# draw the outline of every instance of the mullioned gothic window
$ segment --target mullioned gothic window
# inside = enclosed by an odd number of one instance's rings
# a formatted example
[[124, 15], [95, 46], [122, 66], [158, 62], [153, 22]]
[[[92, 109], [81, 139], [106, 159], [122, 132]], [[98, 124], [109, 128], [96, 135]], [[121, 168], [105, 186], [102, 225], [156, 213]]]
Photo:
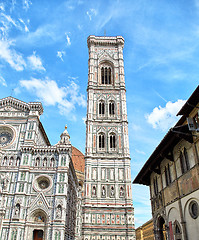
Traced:
[[101, 67], [101, 84], [104, 85], [111, 84], [112, 82], [111, 83], [112, 73], [111, 68], [108, 66], [103, 67], [105, 66]]
[[111, 150], [115, 150], [116, 146], [116, 138], [115, 134], [112, 133], [110, 136], [110, 148]]
[[183, 174], [189, 170], [190, 168], [189, 160], [188, 155], [186, 148], [184, 148], [184, 150], [180, 152], [180, 162], [182, 174]]
[[102, 116], [105, 114], [105, 103], [102, 101], [100, 101], [99, 104], [99, 115]]
[[112, 116], [115, 114], [115, 104], [112, 100], [110, 103], [109, 101], [109, 115]]
[[165, 176], [166, 186], [167, 186], [172, 182], [170, 170], [170, 166], [169, 163], [166, 167], [165, 165]]
[[105, 147], [105, 137], [103, 133], [100, 133], [99, 136], [99, 150], [103, 150]]
[[158, 193], [158, 184], [157, 177], [155, 177], [153, 182], [154, 188], [154, 194], [157, 195]]

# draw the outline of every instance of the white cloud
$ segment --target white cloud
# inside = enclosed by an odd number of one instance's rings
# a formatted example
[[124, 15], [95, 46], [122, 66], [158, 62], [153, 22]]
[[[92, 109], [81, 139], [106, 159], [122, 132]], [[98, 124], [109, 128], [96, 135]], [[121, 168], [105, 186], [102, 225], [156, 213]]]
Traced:
[[0, 10], [5, 11], [5, 7], [3, 3], [0, 3]]
[[32, 6], [32, 2], [29, 0], [23, 0], [23, 8], [27, 11], [30, 7], [31, 4]]
[[0, 75], [0, 84], [6, 87], [7, 87], [7, 84], [4, 78]]
[[145, 155], [147, 154], [143, 151], [136, 149], [135, 150], [138, 154]]
[[65, 32], [67, 42], [67, 46], [70, 46], [71, 45], [71, 41], [69, 35], [66, 33]]
[[82, 117], [82, 119], [84, 123], [85, 125], [86, 123], [86, 117]]
[[[43, 102], [44, 104], [49, 106], [52, 105], [54, 106], [57, 105], [59, 109], [61, 115], [65, 115], [67, 117], [71, 116], [69, 117], [73, 120], [76, 120], [75, 115], [72, 113], [75, 109], [77, 104], [78, 105], [84, 107], [86, 107], [86, 103], [85, 96], [79, 93], [79, 87], [75, 82], [71, 81], [70, 85], [66, 87], [59, 87], [55, 81], [47, 78], [43, 80], [34, 78], [30, 79], [32, 80], [21, 80], [20, 82], [20, 86], [33, 93], [37, 96], [39, 100]], [[18, 93], [18, 88], [17, 91]]]
[[65, 51], [57, 51], [57, 57], [58, 57], [63, 61], [64, 61], [63, 58], [64, 55], [65, 57]]
[[18, 27], [16, 22], [11, 18], [12, 17], [3, 13], [0, 15], [2, 16], [6, 19], [8, 23], [10, 23], [16, 27]]
[[29, 32], [29, 30], [27, 26], [24, 21], [20, 18], [19, 17], [19, 21], [24, 25], [24, 28], [25, 32]]
[[176, 116], [177, 113], [184, 104], [187, 101], [183, 100], [179, 100], [173, 103], [169, 101], [164, 108], [160, 106], [153, 109], [152, 113], [146, 115], [145, 118], [146, 118], [148, 123], [152, 125], [153, 128], [163, 130], [161, 131], [166, 131], [175, 124], [175, 122], [179, 119]]
[[15, 50], [10, 47], [14, 44], [13, 43], [12, 41], [6, 41], [0, 40], [0, 58], [9, 63], [11, 67], [18, 71], [22, 71], [26, 67], [26, 63], [21, 54], [16, 52]]
[[74, 80], [76, 80], [80, 77], [76, 77], [68, 76], [68, 78]]
[[97, 11], [96, 10], [92, 8], [93, 9], [91, 9], [85, 13], [88, 15], [90, 22], [92, 19], [92, 17], [97, 15]]
[[32, 55], [28, 57], [29, 64], [32, 69], [34, 70], [45, 71], [45, 67], [44, 69], [41, 58], [37, 55], [36, 56], [36, 52], [32, 52], [34, 53]]

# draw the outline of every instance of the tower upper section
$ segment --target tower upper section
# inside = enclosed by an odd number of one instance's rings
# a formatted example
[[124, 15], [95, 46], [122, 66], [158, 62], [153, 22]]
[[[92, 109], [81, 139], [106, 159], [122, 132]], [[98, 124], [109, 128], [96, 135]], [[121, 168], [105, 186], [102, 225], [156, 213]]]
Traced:
[[89, 53], [88, 68], [88, 83], [87, 122], [86, 155], [86, 156], [105, 157], [129, 157], [128, 126], [127, 118], [126, 97], [123, 54], [124, 40], [123, 36], [109, 37], [99, 37], [91, 35], [87, 40]]
[[88, 88], [116, 88], [125, 88], [124, 71], [123, 55], [124, 39], [122, 36], [110, 37], [100, 37], [92, 35], [88, 37], [87, 42], [89, 51], [88, 74]]

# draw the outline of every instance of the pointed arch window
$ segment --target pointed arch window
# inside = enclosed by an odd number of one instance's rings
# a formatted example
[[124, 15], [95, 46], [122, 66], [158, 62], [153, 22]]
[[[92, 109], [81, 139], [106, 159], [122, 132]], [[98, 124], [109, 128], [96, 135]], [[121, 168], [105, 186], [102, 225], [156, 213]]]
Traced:
[[176, 221], [175, 220], [174, 227], [174, 231], [175, 239], [177, 240], [181, 240], [182, 238], [182, 234], [180, 224]]
[[172, 182], [171, 177], [170, 169], [170, 165], [168, 164], [169, 165], [165, 166], [165, 178], [166, 186], [167, 186]]
[[110, 136], [110, 148], [111, 150], [115, 150], [116, 148], [116, 137], [114, 133], [111, 133]]
[[108, 66], [105, 66], [101, 67], [101, 84], [104, 85], [111, 84], [112, 82], [111, 83], [112, 72], [110, 67]]
[[183, 174], [189, 170], [190, 168], [189, 160], [188, 155], [186, 148], [184, 148], [184, 150], [180, 152], [180, 162], [182, 174]]
[[100, 133], [99, 136], [99, 150], [104, 150], [105, 148], [105, 135], [102, 133]]
[[157, 177], [155, 177], [153, 181], [154, 193], [156, 196], [158, 193], [158, 184]]
[[115, 115], [115, 104], [112, 100], [110, 103], [109, 101], [109, 115], [111, 116]]
[[105, 105], [104, 101], [100, 101], [99, 104], [99, 114], [100, 116], [104, 116], [105, 112]]

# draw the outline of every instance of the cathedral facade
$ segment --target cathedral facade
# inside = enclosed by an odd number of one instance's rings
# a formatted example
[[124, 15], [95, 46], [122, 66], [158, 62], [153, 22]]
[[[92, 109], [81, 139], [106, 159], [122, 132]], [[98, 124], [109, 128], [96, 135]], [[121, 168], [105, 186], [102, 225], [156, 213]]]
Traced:
[[100, 37], [90, 36], [88, 40], [89, 58], [87, 119], [86, 124], [86, 152], [85, 156], [77, 149], [71, 145], [70, 138], [66, 127], [60, 137], [60, 141], [56, 145], [51, 145], [40, 120], [40, 116], [43, 112], [42, 104], [38, 102], [27, 103], [11, 97], [0, 99], [0, 240], [74, 240], [99, 240], [135, 240], [134, 219], [134, 213], [132, 201], [131, 179], [126, 98], [123, 58], [124, 39], [120, 36], [114, 37]]

